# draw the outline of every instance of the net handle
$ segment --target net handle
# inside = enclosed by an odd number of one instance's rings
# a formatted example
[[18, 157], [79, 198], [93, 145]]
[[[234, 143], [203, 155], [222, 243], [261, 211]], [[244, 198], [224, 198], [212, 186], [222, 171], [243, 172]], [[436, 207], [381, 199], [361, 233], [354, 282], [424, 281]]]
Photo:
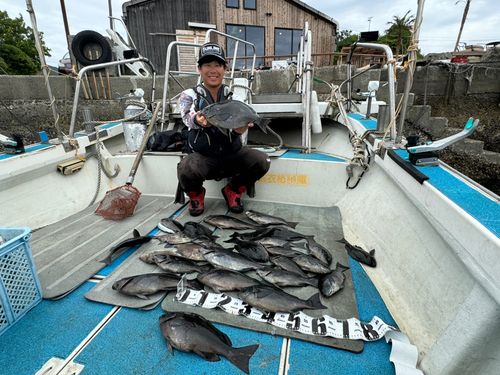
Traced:
[[137, 169], [144, 153], [147, 145], [148, 140], [152, 130], [154, 124], [155, 124], [158, 114], [159, 110], [161, 106], [157, 101], [155, 110], [143, 139], [141, 146], [135, 159], [128, 178], [126, 182], [127, 185], [132, 185]]

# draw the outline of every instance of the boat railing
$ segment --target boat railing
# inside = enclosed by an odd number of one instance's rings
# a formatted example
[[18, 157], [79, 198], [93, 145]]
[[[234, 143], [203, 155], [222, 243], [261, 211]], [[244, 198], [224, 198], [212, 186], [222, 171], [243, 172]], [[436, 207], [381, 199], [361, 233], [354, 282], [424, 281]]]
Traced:
[[76, 120], [79, 98], [80, 91], [83, 80], [84, 75], [89, 71], [97, 70], [115, 66], [130, 64], [137, 62], [142, 62], [150, 66], [152, 70], [153, 74], [153, 84], [151, 96], [151, 102], [154, 102], [155, 85], [156, 77], [156, 72], [154, 67], [148, 59], [144, 57], [139, 57], [135, 58], [109, 62], [100, 64], [90, 65], [83, 68], [79, 71], [78, 76], [76, 80], [76, 84], [73, 105], [71, 120], [70, 124], [69, 137], [72, 138], [74, 137], [75, 131]]

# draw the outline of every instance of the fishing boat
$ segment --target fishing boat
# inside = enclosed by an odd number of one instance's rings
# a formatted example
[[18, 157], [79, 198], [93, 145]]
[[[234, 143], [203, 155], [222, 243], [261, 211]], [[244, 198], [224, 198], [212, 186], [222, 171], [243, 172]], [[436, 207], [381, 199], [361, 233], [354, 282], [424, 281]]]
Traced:
[[[230, 337], [234, 346], [260, 345], [250, 362], [249, 372], [255, 374], [422, 374], [497, 374], [500, 367], [499, 309], [500, 210], [499, 197], [440, 161], [435, 152], [472, 133], [478, 121], [471, 119], [459, 135], [430, 144], [421, 144], [415, 139], [406, 139], [394, 124], [397, 110], [392, 52], [384, 45], [366, 44], [369, 48], [381, 48], [386, 54], [389, 100], [373, 108], [370, 102], [377, 85], [372, 85], [361, 113], [351, 99], [351, 69], [346, 78], [346, 90], [325, 81], [332, 88], [329, 100], [318, 101], [312, 91], [313, 73], [310, 62], [310, 30], [305, 25], [297, 58], [297, 81], [295, 94], [253, 95], [252, 80], [234, 77], [234, 65], [226, 80], [261, 116], [276, 120], [269, 125], [276, 135], [266, 135], [253, 128], [247, 136], [247, 145], [268, 153], [272, 165], [268, 173], [256, 184], [251, 197], [243, 195], [245, 208], [299, 222], [296, 231], [313, 237], [348, 266], [345, 288], [328, 300], [328, 314], [343, 327], [339, 338], [308, 328], [312, 335], [230, 314], [222, 310], [182, 304], [176, 294], [184, 290], [181, 282], [178, 291], [156, 294], [148, 299], [124, 296], [112, 289], [113, 282], [124, 277], [161, 270], [138, 260], [150, 243], [122, 249], [110, 266], [101, 262], [113, 247], [132, 237], [134, 228], [142, 235], [156, 236], [161, 218], [174, 218], [183, 224], [194, 219], [188, 215], [184, 196], [178, 193], [176, 170], [183, 153], [146, 151], [135, 169], [137, 152], [128, 152], [126, 131], [131, 119], [95, 125], [94, 129], [76, 132], [76, 114], [81, 80], [76, 85], [70, 133], [62, 139], [26, 146], [23, 153], [0, 154], [0, 235], [3, 239], [0, 256], [2, 310], [0, 316], [1, 374], [205, 373], [241, 373], [228, 361], [208, 362], [194, 354], [177, 351], [172, 357], [159, 329], [158, 318], [167, 311], [187, 311], [202, 314]], [[107, 193], [126, 184], [141, 192], [134, 213], [121, 220], [109, 220], [94, 212]], [[166, 78], [159, 110], [146, 116], [162, 130], [175, 129], [176, 111], [174, 90]], [[207, 196], [205, 212], [196, 221], [213, 214], [230, 215], [219, 192], [228, 179], [206, 181]], [[370, 267], [348, 257], [342, 239], [369, 251], [375, 249], [376, 267]], [[94, 69], [139, 61], [147, 63], [147, 58], [137, 58], [85, 67], [78, 75]], [[170, 69], [171, 54], [175, 45], [197, 48], [199, 44], [173, 42], [166, 55], [166, 76], [175, 75]], [[325, 311], [304, 312], [317, 323]], [[221, 239], [229, 238], [228, 231], [212, 228]], [[249, 43], [215, 31], [218, 36], [234, 39], [236, 43]], [[126, 172], [134, 169], [133, 179]]]

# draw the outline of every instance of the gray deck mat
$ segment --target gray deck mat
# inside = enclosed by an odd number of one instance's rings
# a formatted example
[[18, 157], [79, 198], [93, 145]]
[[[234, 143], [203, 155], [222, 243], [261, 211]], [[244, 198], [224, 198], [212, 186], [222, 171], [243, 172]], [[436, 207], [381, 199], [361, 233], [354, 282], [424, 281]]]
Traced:
[[[43, 299], [55, 299], [75, 289], [106, 266], [101, 260], [105, 258], [112, 247], [124, 240], [133, 236], [133, 229], [137, 229], [142, 236], [154, 229], [160, 219], [171, 215], [181, 207], [174, 204], [172, 197], [143, 196], [139, 200], [134, 214], [120, 221], [112, 221], [104, 219], [101, 215], [93, 214], [98, 204], [89, 207], [84, 210], [65, 219], [34, 232], [30, 242], [38, 275], [42, 287]], [[118, 251], [115, 256], [121, 255], [122, 251]]]
[[[139, 259], [140, 255], [155, 250], [163, 250], [165, 246], [155, 239], [143, 245], [114, 270], [103, 280], [84, 295], [85, 298], [97, 302], [118, 306], [147, 310], [154, 308], [165, 296], [168, 292], [160, 292], [150, 296], [149, 299], [143, 299], [133, 296], [129, 296], [112, 289], [112, 286], [116, 281], [126, 277], [148, 273], [154, 273], [163, 272], [158, 266], [146, 263]], [[196, 219], [199, 220], [207, 215], [216, 214], [224, 214], [228, 211], [224, 201], [217, 199], [205, 199], [205, 212]], [[187, 213], [187, 209], [183, 209], [175, 218], [182, 223], [193, 220], [194, 218]], [[149, 230], [154, 229], [160, 220], [165, 217], [169, 217], [174, 213], [172, 212], [169, 216], [163, 215], [159, 216]], [[177, 209], [181, 206], [177, 205]], [[191, 277], [195, 277], [194, 273]]]
[[[343, 245], [335, 241], [343, 237], [340, 210], [336, 207], [328, 207], [324, 208], [256, 202], [255, 203], [246, 201], [246, 209], [251, 209], [283, 218], [289, 221], [298, 221], [299, 223], [295, 230], [303, 234], [313, 234], [316, 241], [331, 251], [333, 258], [332, 265], [335, 265], [337, 261], [344, 265], [349, 266], [348, 256]], [[174, 301], [175, 292], [170, 292], [162, 303], [162, 309], [170, 312], [175, 311], [192, 312], [202, 315], [209, 321], [240, 328], [291, 338], [358, 353], [364, 349], [364, 343], [360, 340], [343, 340], [330, 337], [312, 336], [286, 330], [264, 323], [258, 322], [242, 316], [233, 316], [217, 308], [213, 309], [208, 309], [184, 304]], [[351, 272], [345, 271], [346, 279], [344, 288], [329, 298], [321, 297], [322, 303], [329, 309], [321, 310], [303, 310], [308, 315], [314, 317], [325, 315], [340, 319], [355, 318], [359, 319], [359, 315]], [[303, 287], [301, 288], [285, 288], [286, 291], [301, 298], [306, 299], [319, 291], [312, 287]], [[218, 230], [214, 233], [220, 236], [218, 243], [223, 244], [223, 240], [227, 239], [234, 230]], [[260, 279], [254, 272], [249, 272], [248, 275]], [[232, 215], [243, 219], [247, 219], [245, 215]], [[227, 294], [237, 298], [237, 293], [231, 292]], [[206, 287], [206, 291], [213, 292], [210, 288]], [[229, 247], [227, 243], [223, 246]]]

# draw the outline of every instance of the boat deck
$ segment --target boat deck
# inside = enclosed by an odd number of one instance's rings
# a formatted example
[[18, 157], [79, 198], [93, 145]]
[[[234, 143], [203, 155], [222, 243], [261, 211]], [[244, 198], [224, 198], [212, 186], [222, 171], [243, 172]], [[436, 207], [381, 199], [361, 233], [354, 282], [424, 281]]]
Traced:
[[[103, 221], [100, 216], [82, 212], [80, 221], [72, 220], [57, 224], [59, 231], [51, 225], [34, 233], [32, 246], [37, 267], [45, 269], [41, 272], [42, 285], [61, 285], [60, 296], [55, 295], [53, 300], [45, 299], [0, 337], [3, 349], [0, 358], [3, 374], [33, 374], [68, 363], [65, 374], [83, 366], [82, 374], [124, 373], [128, 374], [201, 373], [214, 373], [237, 374], [241, 372], [223, 357], [221, 362], [209, 363], [192, 353], [175, 352], [175, 356], [171, 356], [159, 329], [158, 319], [165, 311], [159, 303], [143, 309], [131, 308], [88, 300], [89, 293], [101, 282], [124, 268], [142, 249], [138, 246], [127, 250], [116, 259], [110, 267], [98, 262], [105, 257], [110, 245], [122, 237], [121, 232], [131, 232], [131, 227], [150, 228], [146, 233], [153, 235], [157, 232], [156, 225], [164, 215], [190, 220], [185, 206], [169, 204], [165, 197], [142, 196], [137, 209], [138, 213], [120, 222]], [[389, 360], [391, 346], [382, 339], [372, 342], [351, 341], [351, 346], [345, 344], [346, 351], [293, 338], [279, 336], [270, 326], [268, 334], [217, 324], [218, 328], [229, 336], [236, 347], [259, 343], [259, 348], [250, 361], [250, 373], [259, 374], [322, 374], [331, 372], [332, 367], [341, 374], [394, 374], [394, 366]], [[351, 304], [355, 309], [353, 315], [368, 323], [375, 315], [394, 327], [395, 323], [371, 281], [359, 263], [349, 258], [350, 271], [345, 272], [353, 290], [350, 296], [346, 289], [338, 292], [355, 299]], [[44, 261], [49, 267], [42, 265], [42, 258], [36, 255], [51, 241], [60, 247], [69, 246], [75, 237], [81, 241], [85, 231], [92, 242], [74, 252], [66, 250], [58, 256], [61, 267], [80, 270], [93, 264], [86, 272], [96, 273], [94, 277], [58, 269], [57, 263]], [[296, 216], [307, 211], [307, 207], [289, 206], [272, 207], [283, 216]], [[223, 201], [211, 199], [206, 214], [217, 213], [224, 207]], [[328, 222], [308, 220], [306, 227], [318, 227], [321, 233], [328, 233]], [[263, 208], [265, 204], [246, 200], [247, 207]], [[93, 261], [86, 262], [81, 259], [82, 252]], [[90, 230], [85, 220], [97, 223]], [[80, 282], [68, 281], [70, 274]], [[331, 236], [336, 238], [340, 233], [332, 232]], [[342, 315], [342, 305], [337, 312]], [[64, 292], [63, 285], [70, 291]]]

